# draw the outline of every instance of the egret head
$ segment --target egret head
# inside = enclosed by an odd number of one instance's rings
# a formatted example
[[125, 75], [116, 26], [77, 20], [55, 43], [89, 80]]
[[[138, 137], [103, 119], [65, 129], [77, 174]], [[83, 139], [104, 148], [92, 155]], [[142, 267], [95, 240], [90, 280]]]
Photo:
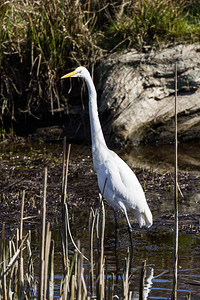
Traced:
[[74, 71], [67, 74], [61, 77], [61, 79], [67, 78], [70, 77], [80, 77], [85, 78], [87, 77], [89, 73], [87, 69], [85, 67], [79, 66], [81, 67], [77, 67]]

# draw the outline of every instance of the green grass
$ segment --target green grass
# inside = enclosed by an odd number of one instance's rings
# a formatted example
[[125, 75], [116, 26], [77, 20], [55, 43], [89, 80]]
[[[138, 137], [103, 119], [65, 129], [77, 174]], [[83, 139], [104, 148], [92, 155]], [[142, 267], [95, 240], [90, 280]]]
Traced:
[[184, 41], [193, 42], [199, 40], [200, 26], [199, 22], [200, 10], [199, 8], [194, 10], [194, 7], [198, 7], [193, 0], [193, 6], [184, 0], [175, 1], [159, 0], [151, 1], [153, 0], [141, 0], [139, 1], [133, 1], [136, 3], [129, 7], [128, 5], [124, 9], [123, 14], [117, 14], [110, 26], [109, 30], [118, 41], [120, 45], [124, 40], [124, 47], [134, 47], [140, 50], [146, 45], [159, 46], [160, 44], [179, 41]]
[[7, 1], [3, 0], [0, 5], [0, 81], [1, 87], [0, 110], [0, 121], [3, 126], [6, 119], [15, 120], [19, 114], [25, 113], [37, 119], [42, 119], [45, 114], [50, 112], [55, 108], [59, 109], [66, 103], [61, 103], [60, 96], [60, 76], [66, 71], [73, 67], [80, 65], [90, 66], [96, 63], [102, 56], [114, 51], [119, 51], [133, 47], [143, 52], [145, 46], [158, 46], [162, 44], [180, 41], [187, 42], [199, 41], [200, 33], [200, 25], [199, 21], [200, 13], [199, 2], [195, 0], [191, 1], [183, 0], [176, 1], [158, 0], [140, 0], [124, 1], [103, 1], [79, 0], [75, 1], [53, 0], [36, 1], [14, 0]]

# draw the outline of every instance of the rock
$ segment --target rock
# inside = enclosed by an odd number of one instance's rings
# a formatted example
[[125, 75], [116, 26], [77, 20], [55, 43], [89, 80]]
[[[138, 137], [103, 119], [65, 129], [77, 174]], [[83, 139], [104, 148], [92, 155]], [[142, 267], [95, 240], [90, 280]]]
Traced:
[[127, 144], [152, 143], [166, 143], [174, 141], [174, 102], [175, 86], [174, 73], [175, 63], [177, 60], [178, 78], [178, 132], [179, 140], [185, 140], [199, 138], [200, 124], [200, 43], [191, 45], [178, 45], [157, 50], [153, 50], [149, 53], [142, 54], [134, 50], [124, 53], [111, 55], [99, 63], [96, 69], [95, 78], [95, 83], [98, 93], [99, 111], [102, 121], [102, 126], [107, 140], [111, 144], [119, 144], [123, 145]]

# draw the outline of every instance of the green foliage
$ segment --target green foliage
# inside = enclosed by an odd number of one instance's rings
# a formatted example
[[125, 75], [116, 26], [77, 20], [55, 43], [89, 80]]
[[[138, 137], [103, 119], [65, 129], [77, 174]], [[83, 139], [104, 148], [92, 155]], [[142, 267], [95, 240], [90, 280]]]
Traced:
[[[196, 41], [199, 39], [200, 25], [198, 21], [200, 10], [194, 10], [195, 3], [189, 5], [188, 1], [182, 0], [177, 1], [157, 0], [154, 1], [150, 0], [140, 0], [138, 1], [133, 1], [132, 5], [128, 5], [124, 9], [123, 14], [116, 14], [116, 18], [111, 23], [109, 30], [114, 36], [120, 44], [124, 41], [125, 47], [135, 47], [139, 49], [146, 45], [158, 45], [162, 42], [187, 41]], [[193, 16], [191, 19], [191, 12], [193, 12]]]
[[35, 1], [27, 0], [2, 0], [0, 6], [0, 88], [1, 92], [0, 105], [0, 121], [3, 126], [5, 117], [15, 121], [17, 115], [25, 113], [41, 120], [47, 113], [52, 114], [55, 108], [59, 110], [67, 103], [62, 103], [59, 94], [61, 74], [71, 68], [80, 65], [91, 66], [101, 57], [111, 51], [119, 51], [125, 48], [134, 47], [142, 51], [145, 45], [158, 45], [163, 42], [182, 41], [198, 41], [200, 34], [200, 26], [199, 22], [200, 8], [197, 0], [190, 1], [184, 0], [155, 0], [107, 1], [75, 0], [42, 0]]
[[3, 124], [3, 116], [8, 116], [14, 121], [17, 113], [25, 113], [38, 119], [46, 112], [51, 112], [54, 108], [54, 101], [56, 104], [56, 108], [60, 109], [60, 101], [57, 86], [60, 81], [60, 77], [64, 69], [68, 69], [72, 66], [83, 64], [93, 63], [102, 52], [101, 48], [97, 47], [95, 40], [97, 36], [95, 32], [96, 14], [96, 6], [91, 6], [90, 1], [75, 1], [71, 0], [67, 1], [62, 0], [28, 1], [20, 0], [4, 1], [0, 8], [0, 20], [2, 29], [0, 39], [0, 76], [1, 92], [0, 109], [1, 123]]

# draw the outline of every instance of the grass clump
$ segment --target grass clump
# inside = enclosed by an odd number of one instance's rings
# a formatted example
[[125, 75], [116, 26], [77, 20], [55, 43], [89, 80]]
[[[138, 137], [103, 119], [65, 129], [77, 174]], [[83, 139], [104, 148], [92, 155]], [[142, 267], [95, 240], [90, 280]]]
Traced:
[[198, 1], [176, 0], [159, 0], [103, 1], [79, 0], [75, 1], [53, 0], [36, 1], [24, 0], [3, 0], [0, 5], [0, 87], [1, 91], [0, 106], [0, 121], [3, 128], [6, 120], [13, 121], [24, 114], [37, 120], [42, 120], [53, 114], [55, 109], [62, 112], [66, 107], [66, 102], [60, 99], [60, 77], [63, 72], [72, 67], [79, 65], [91, 66], [101, 57], [110, 52], [117, 51], [133, 47], [143, 52], [145, 46], [159, 45], [164, 42], [185, 41], [193, 42], [199, 40], [200, 32], [199, 18], [200, 14], [200, 9]]
[[[55, 105], [59, 110], [61, 106], [59, 99], [58, 86], [63, 68], [68, 69], [73, 65], [81, 64], [91, 62], [101, 55], [102, 50], [95, 45], [96, 36], [94, 30], [96, 19], [95, 6], [92, 7], [88, 1], [67, 1], [61, 0], [47, 1], [36, 1], [12, 0], [10, 1], [4, 1], [0, 7], [0, 21], [2, 29], [0, 39], [0, 71], [2, 99], [0, 104], [1, 116], [9, 116], [13, 120], [15, 119], [17, 112], [23, 112], [37, 119], [41, 118], [42, 114], [53, 111]], [[4, 119], [1, 117], [1, 123], [4, 124]]]
[[120, 47], [122, 42], [124, 42], [124, 47], [135, 47], [141, 50], [145, 45], [158, 45], [164, 42], [167, 43], [177, 41], [195, 41], [199, 40], [200, 27], [199, 20], [200, 10], [193, 0], [193, 6], [189, 1], [183, 0], [176, 1], [158, 0], [153, 1], [151, 0], [141, 0], [139, 1], [132, 1], [132, 5], [128, 4], [123, 6], [123, 10], [116, 12], [116, 18], [111, 23], [109, 30], [114, 36], [114, 38], [118, 40]]

